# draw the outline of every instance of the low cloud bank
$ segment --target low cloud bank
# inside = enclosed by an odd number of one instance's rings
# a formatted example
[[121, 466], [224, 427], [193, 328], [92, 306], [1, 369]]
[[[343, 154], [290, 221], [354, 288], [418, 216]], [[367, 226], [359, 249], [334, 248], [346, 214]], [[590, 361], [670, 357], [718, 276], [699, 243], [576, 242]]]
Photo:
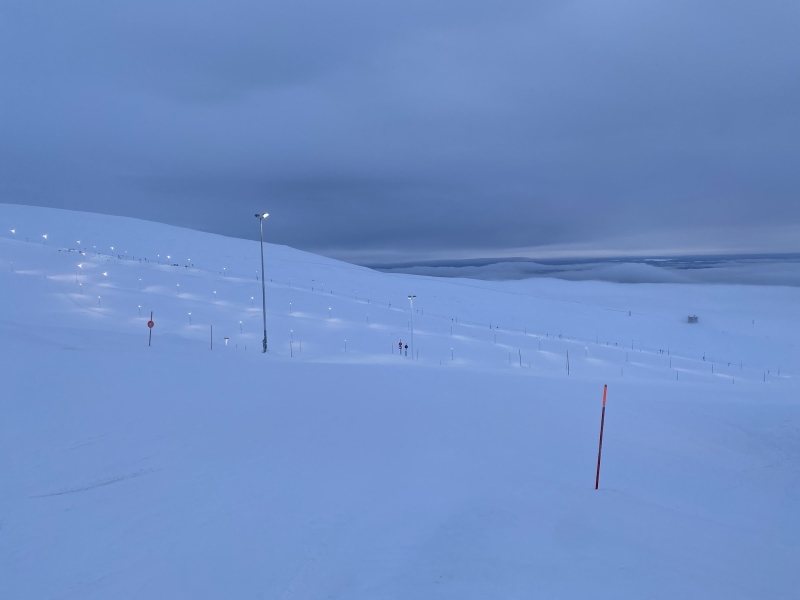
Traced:
[[476, 266], [408, 266], [380, 269], [386, 272], [396, 272], [441, 277], [452, 277], [489, 280], [514, 280], [539, 277], [547, 277], [573, 281], [592, 280], [625, 283], [704, 283], [758, 285], [800, 286], [800, 259], [773, 260], [769, 259], [744, 259], [740, 260], [722, 260], [713, 263], [681, 261], [679, 267], [667, 260], [663, 266], [642, 262], [610, 262], [563, 264], [556, 265], [522, 261], [500, 262]]

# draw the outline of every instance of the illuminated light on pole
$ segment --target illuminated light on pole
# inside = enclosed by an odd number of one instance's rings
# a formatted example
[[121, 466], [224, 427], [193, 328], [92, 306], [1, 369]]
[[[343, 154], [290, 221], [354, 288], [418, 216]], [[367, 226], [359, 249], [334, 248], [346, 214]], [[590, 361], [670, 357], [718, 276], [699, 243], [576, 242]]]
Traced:
[[178, 284], [180, 283], [176, 284], [176, 295], [180, 294], [179, 293], [179, 288], [180, 284]]
[[254, 307], [254, 298], [255, 297], [251, 296], [251, 307]]
[[82, 283], [77, 284], [79, 285], [79, 289], [81, 294], [82, 294]]
[[143, 289], [141, 287], [141, 285], [142, 280], [140, 277], [139, 280], [139, 290]]
[[262, 353], [267, 353], [267, 338], [266, 319], [265, 296], [265, 284], [264, 265], [263, 242], [263, 221], [270, 215], [265, 212], [259, 214], [255, 214], [255, 217], [259, 220], [260, 230], [260, 241], [261, 263], [262, 302], [263, 328]]
[[241, 320], [239, 321], [240, 327], [240, 333], [243, 333], [242, 328], [242, 322]]
[[46, 246], [48, 236], [47, 234], [43, 234], [43, 236], [42, 236], [44, 239], [44, 243]]
[[331, 307], [329, 307], [329, 320], [331, 317]]
[[12, 229], [10, 230], [13, 235], [14, 239], [16, 238], [16, 230], [14, 229]]
[[100, 308], [102, 308], [101, 303], [101, 298], [102, 297], [98, 296], [98, 304]]
[[292, 304], [290, 301], [289, 306], [289, 313], [292, 314]]
[[138, 305], [138, 309], [139, 317], [141, 317], [141, 305]]
[[193, 313], [189, 312], [188, 314], [189, 318], [189, 322], [191, 326], [192, 323], [191, 314]]
[[226, 277], [226, 269], [227, 268], [223, 267], [223, 276]]

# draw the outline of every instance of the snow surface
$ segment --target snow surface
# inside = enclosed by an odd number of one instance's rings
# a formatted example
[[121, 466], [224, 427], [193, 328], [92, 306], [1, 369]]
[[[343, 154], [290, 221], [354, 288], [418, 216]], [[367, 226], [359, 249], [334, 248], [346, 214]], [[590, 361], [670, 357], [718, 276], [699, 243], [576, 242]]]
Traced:
[[[268, 598], [273, 599], [796, 598], [800, 587], [800, 410], [797, 380], [800, 289], [787, 287], [571, 282], [543, 279], [491, 282], [380, 273], [280, 246], [266, 246], [269, 353], [262, 355], [258, 244], [131, 219], [0, 204], [0, 360], [3, 375], [0, 408], [0, 599]], [[600, 491], [594, 489], [602, 385], [609, 385]], [[397, 340], [411, 341], [408, 294], [416, 294], [413, 318], [417, 360], [396, 354]], [[154, 312], [153, 346], [147, 347], [149, 311]], [[687, 325], [686, 316], [697, 313], [700, 324]]]

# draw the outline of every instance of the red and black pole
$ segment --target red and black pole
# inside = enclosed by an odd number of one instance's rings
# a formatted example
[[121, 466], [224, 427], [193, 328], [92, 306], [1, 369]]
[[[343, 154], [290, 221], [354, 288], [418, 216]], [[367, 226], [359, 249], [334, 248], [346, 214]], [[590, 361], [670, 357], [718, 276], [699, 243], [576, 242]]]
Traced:
[[597, 464], [596, 477], [595, 489], [597, 490], [599, 487], [599, 481], [603, 436], [604, 422], [606, 403], [607, 389], [607, 385], [604, 385], [601, 419], [600, 431], [599, 444]]

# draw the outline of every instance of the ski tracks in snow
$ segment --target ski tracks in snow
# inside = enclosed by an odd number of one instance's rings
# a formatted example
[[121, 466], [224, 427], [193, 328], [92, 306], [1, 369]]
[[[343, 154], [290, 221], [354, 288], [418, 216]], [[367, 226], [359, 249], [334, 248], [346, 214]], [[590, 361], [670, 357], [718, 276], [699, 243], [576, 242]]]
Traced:
[[96, 480], [92, 483], [76, 487], [67, 488], [55, 492], [33, 495], [29, 497], [33, 498], [42, 498], [65, 495], [87, 491], [117, 483], [123, 481], [147, 475], [162, 469], [148, 468], [136, 471], [125, 475], [113, 476]]

